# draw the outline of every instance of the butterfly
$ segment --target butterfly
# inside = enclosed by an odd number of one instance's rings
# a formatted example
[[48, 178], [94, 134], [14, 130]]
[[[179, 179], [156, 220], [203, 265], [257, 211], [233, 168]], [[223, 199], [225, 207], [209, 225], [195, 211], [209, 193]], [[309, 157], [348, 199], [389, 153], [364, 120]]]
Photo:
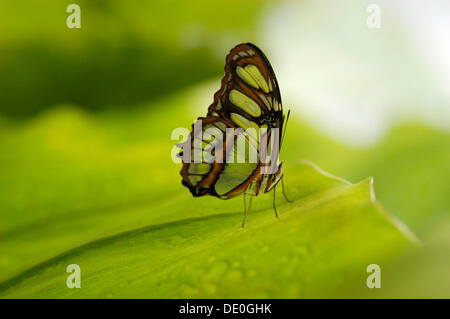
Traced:
[[249, 42], [235, 46], [226, 57], [225, 75], [222, 80], [220, 89], [214, 94], [214, 101], [209, 107], [206, 117], [199, 117], [193, 126], [187, 141], [178, 145], [184, 149], [178, 154], [183, 160], [183, 166], [181, 170], [182, 184], [188, 188], [194, 197], [211, 195], [225, 200], [244, 194], [244, 213], [243, 228], [247, 214], [246, 195], [250, 195], [249, 211], [250, 210], [252, 197], [273, 190], [273, 205], [276, 217], [278, 217], [275, 202], [275, 188], [281, 180], [283, 196], [290, 202], [286, 196], [284, 190], [282, 163], [277, 159], [284, 135], [289, 115], [284, 116], [279, 88], [274, 72], [267, 58], [259, 48]]

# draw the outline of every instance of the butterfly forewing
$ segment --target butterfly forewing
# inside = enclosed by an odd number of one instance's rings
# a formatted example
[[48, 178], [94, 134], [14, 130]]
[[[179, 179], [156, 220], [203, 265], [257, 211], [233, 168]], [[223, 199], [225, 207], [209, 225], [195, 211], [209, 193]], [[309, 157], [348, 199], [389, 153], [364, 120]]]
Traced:
[[208, 110], [208, 116], [218, 115], [223, 118], [229, 119], [239, 127], [246, 129], [250, 127], [282, 128], [283, 117], [280, 93], [277, 81], [271, 65], [263, 53], [254, 45], [248, 43], [239, 45], [232, 49], [226, 59], [225, 75], [222, 81], [221, 88], [214, 94], [214, 101], [210, 106]]

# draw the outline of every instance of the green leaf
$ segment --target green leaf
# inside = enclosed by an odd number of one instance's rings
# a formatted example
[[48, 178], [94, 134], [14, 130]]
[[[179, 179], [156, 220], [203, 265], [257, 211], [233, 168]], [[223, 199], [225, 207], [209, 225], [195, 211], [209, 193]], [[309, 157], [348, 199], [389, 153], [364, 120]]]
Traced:
[[440, 224], [439, 220], [450, 214], [449, 182], [450, 178], [450, 133], [443, 131], [439, 131], [419, 123], [404, 123], [393, 128], [379, 144], [374, 145], [363, 148], [353, 148], [339, 144], [319, 134], [304, 124], [293, 122], [301, 116], [293, 113], [290, 125], [295, 125], [295, 129], [289, 129], [284, 143], [296, 146], [296, 152], [283, 150], [283, 159], [287, 161], [297, 158], [299, 152], [303, 156], [328, 170], [353, 182], [357, 182], [370, 174], [374, 179], [377, 198], [388, 211], [399, 217], [413, 229], [417, 234], [422, 235], [433, 223]]
[[[287, 204], [280, 193], [277, 197], [279, 220], [274, 218], [271, 194], [255, 198], [244, 229], [240, 227], [243, 216], [243, 197], [225, 201], [210, 197], [193, 198], [181, 184], [180, 165], [171, 162], [169, 155], [175, 142], [169, 139], [173, 127], [189, 127], [197, 107], [207, 103], [198, 97], [208, 96], [209, 89], [201, 87], [169, 97], [151, 106], [123, 114], [115, 111], [93, 116], [73, 107], [62, 107], [23, 124], [16, 124], [5, 121], [0, 128], [0, 206], [0, 297], [271, 297], [295, 297], [340, 296], [350, 284], [365, 289], [366, 267], [372, 263], [383, 264], [414, 241], [414, 236], [400, 223], [388, 215], [374, 199], [371, 178], [354, 185], [323, 172], [314, 165], [297, 161], [300, 156], [310, 156], [312, 148], [327, 144], [306, 134], [297, 140], [287, 139], [281, 152], [284, 160], [286, 192], [296, 202]], [[66, 266], [73, 263], [81, 265], [82, 289], [66, 288]], [[293, 121], [288, 136], [295, 136], [299, 126]], [[333, 157], [338, 160], [336, 148]]]
[[[159, 216], [137, 228], [91, 242], [52, 258], [16, 276], [0, 285], [0, 297], [73, 298], [83, 297], [168, 298], [218, 298], [222, 297], [245, 298], [268, 297], [277, 298], [338, 296], [348, 283], [358, 281], [364, 287], [367, 264], [382, 264], [386, 259], [414, 241], [414, 236], [400, 223], [391, 218], [374, 199], [371, 178], [356, 184], [352, 184], [323, 172], [314, 165], [306, 162], [285, 166], [286, 193], [294, 199], [294, 203], [287, 203], [279, 193], [277, 198], [279, 219], [274, 218], [271, 196], [256, 197], [252, 211], [248, 216], [245, 228], [240, 227], [243, 215], [242, 199], [223, 201], [213, 198], [193, 198], [180, 189], [179, 195], [164, 197], [141, 207], [149, 215]], [[77, 263], [81, 268], [81, 289], [66, 288], [66, 266]], [[125, 208], [110, 217], [112, 223], [120, 223], [129, 209]], [[164, 213], [167, 222], [162, 222]]]

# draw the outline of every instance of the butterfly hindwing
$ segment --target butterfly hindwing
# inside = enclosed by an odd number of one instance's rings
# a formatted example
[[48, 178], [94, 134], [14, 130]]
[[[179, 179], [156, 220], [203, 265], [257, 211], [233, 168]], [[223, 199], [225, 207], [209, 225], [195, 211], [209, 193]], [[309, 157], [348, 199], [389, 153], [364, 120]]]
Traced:
[[[222, 198], [226, 198], [233, 197], [229, 193], [247, 182], [258, 166], [257, 161], [249, 161], [250, 154], [254, 154], [257, 159], [257, 150], [254, 142], [242, 132], [236, 131], [236, 135], [226, 135], [226, 128], [236, 129], [232, 123], [216, 117], [208, 117], [199, 119], [202, 129], [196, 134], [193, 124], [192, 132], [183, 146], [184, 152], [189, 151], [189, 160], [184, 163], [181, 172], [183, 179], [183, 185], [187, 186], [194, 196], [213, 195]], [[246, 152], [238, 152], [237, 139], [243, 139]], [[246, 158], [239, 158], [243, 153]], [[187, 154], [183, 153], [180, 158]], [[235, 192], [233, 194], [240, 195]]]

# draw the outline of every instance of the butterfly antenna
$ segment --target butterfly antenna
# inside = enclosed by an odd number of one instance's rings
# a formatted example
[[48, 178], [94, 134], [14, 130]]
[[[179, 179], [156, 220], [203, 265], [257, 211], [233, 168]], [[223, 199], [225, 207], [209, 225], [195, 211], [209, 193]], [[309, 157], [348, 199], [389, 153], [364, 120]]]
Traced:
[[246, 194], [244, 193], [244, 216], [242, 224], [242, 228], [243, 228], [245, 223], [246, 217], [246, 212], [247, 214], [246, 209], [246, 201], [245, 197], [246, 199]]
[[280, 145], [280, 149], [282, 145], [284, 140], [286, 130], [288, 121], [289, 119], [290, 111], [289, 109], [287, 115], [286, 119], [285, 126], [283, 130], [282, 137]]
[[288, 199], [285, 193], [284, 183], [283, 179], [281, 179], [282, 187], [282, 192], [284, 196], [284, 198], [285, 198], [287, 202], [292, 203], [293, 201]]
[[276, 201], [275, 203], [276, 195], [276, 185], [274, 188], [273, 206], [275, 213], [276, 218], [278, 218], [278, 216], [276, 208]]

